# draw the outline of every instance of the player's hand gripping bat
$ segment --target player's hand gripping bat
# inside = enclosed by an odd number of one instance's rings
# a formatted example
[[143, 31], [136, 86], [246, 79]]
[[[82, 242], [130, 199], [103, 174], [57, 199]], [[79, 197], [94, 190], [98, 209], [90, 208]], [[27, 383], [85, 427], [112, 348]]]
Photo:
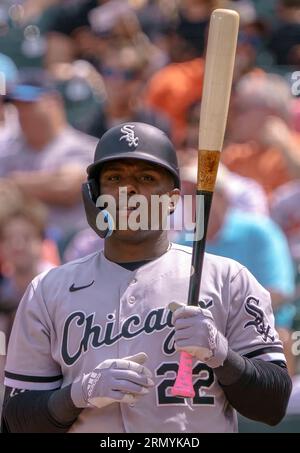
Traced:
[[[188, 305], [198, 305], [207, 229], [211, 205], [216, 179], [227, 119], [236, 49], [239, 21], [239, 14], [233, 10], [217, 9], [212, 13], [210, 23], [206, 55], [204, 79], [200, 117], [198, 163], [196, 218], [196, 226], [193, 247], [191, 274], [189, 285]], [[192, 356], [185, 352], [181, 352], [178, 374], [175, 384], [171, 390], [172, 395], [195, 397], [192, 380]]]

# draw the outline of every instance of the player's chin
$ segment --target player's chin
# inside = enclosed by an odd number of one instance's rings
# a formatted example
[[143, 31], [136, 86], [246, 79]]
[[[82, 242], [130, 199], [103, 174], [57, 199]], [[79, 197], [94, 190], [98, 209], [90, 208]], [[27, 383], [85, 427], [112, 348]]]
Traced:
[[118, 227], [116, 227], [116, 228], [113, 234], [114, 234], [115, 238], [126, 240], [132, 242], [141, 242], [144, 238], [149, 236], [149, 231], [140, 229], [135, 230], [129, 229], [131, 228], [125, 229], [118, 229]]

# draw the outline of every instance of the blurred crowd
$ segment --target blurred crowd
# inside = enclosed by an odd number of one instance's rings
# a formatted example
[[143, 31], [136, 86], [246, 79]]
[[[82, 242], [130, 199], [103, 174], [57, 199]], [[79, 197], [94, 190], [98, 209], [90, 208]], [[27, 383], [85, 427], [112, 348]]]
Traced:
[[[157, 126], [166, 132], [175, 144], [180, 162], [183, 194], [195, 194], [197, 144], [208, 25], [211, 12], [218, 7], [236, 9], [241, 16], [232, 95], [225, 141], [212, 210], [207, 245], [207, 251], [235, 259], [247, 266], [257, 279], [271, 293], [277, 327], [284, 345], [290, 373], [296, 381], [300, 368], [295, 345], [295, 333], [300, 331], [300, 0], [7, 0], [0, 0], [0, 329], [8, 338], [15, 311], [26, 286], [35, 275], [61, 263], [81, 257], [102, 247], [101, 241], [87, 225], [81, 201], [81, 184], [86, 178], [86, 166], [92, 162], [97, 139], [110, 127], [121, 122], [142, 121]], [[172, 240], [191, 246], [185, 231], [173, 231]], [[1, 382], [5, 357], [0, 355]]]

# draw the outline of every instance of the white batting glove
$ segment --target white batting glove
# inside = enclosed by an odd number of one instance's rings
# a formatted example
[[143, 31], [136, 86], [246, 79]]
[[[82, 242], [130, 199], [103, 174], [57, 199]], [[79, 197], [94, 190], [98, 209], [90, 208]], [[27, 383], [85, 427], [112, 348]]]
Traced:
[[226, 338], [217, 329], [212, 315], [209, 310], [194, 306], [188, 306], [175, 302], [171, 302], [168, 307], [173, 312], [172, 323], [175, 328], [175, 347], [177, 351], [184, 351], [201, 361], [205, 363], [212, 368], [216, 368], [222, 366], [228, 354], [228, 343]]
[[71, 385], [71, 397], [76, 407], [93, 407], [102, 408], [115, 402], [131, 404], [136, 402], [139, 397], [148, 393], [150, 387], [155, 386], [151, 378], [152, 374], [149, 369], [142, 365], [148, 357], [145, 353], [141, 352], [133, 356], [120, 359], [112, 359], [106, 360], [101, 363], [91, 372], [85, 375]]

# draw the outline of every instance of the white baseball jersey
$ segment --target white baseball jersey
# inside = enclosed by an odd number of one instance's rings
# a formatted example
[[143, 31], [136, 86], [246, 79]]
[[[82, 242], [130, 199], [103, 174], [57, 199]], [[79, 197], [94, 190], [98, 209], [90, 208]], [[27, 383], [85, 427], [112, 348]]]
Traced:
[[[128, 432], [182, 433], [187, 432], [231, 432], [237, 430], [236, 413], [229, 404], [211, 369], [203, 363], [195, 361], [193, 371], [193, 379], [196, 396], [192, 399], [171, 396], [170, 389], [174, 382], [178, 365], [179, 355], [174, 348], [174, 329], [171, 323], [171, 312], [166, 308], [171, 301], [185, 302], [187, 299], [192, 252], [190, 248], [173, 244], [168, 252], [134, 271], [130, 271], [106, 259], [102, 251], [54, 269], [35, 278], [26, 291], [18, 310], [9, 345], [6, 369], [5, 385], [15, 388], [38, 390], [49, 390], [68, 385], [84, 373], [89, 372], [106, 359], [126, 357], [143, 351], [149, 356], [146, 366], [153, 372], [155, 385], [148, 395], [140, 397], [134, 406], [125, 404], [114, 403], [102, 409], [88, 408], [83, 410], [69, 432], [95, 432], [99, 433]], [[268, 360], [285, 360], [281, 343], [274, 329], [274, 321], [269, 294], [242, 265], [232, 260], [207, 254], [204, 261], [202, 284], [199, 305], [210, 310], [215, 320], [217, 328], [227, 337], [230, 348], [242, 355]]]

